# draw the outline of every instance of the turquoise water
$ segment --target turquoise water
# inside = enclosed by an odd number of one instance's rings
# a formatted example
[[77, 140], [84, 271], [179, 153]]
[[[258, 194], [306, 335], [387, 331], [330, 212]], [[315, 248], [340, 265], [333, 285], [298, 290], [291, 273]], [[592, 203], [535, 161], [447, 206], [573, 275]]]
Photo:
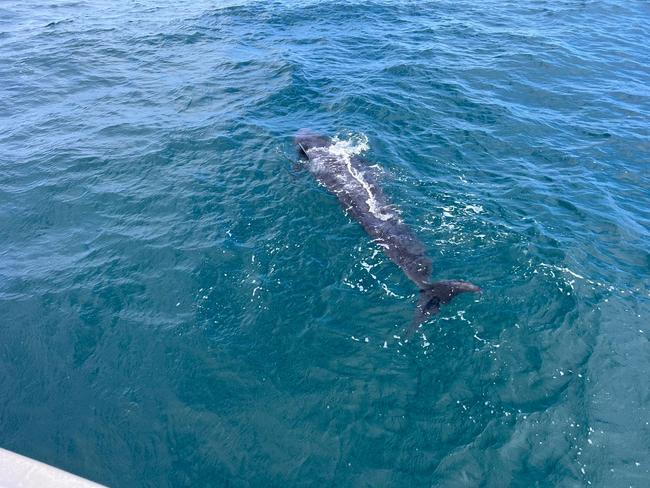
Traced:
[[[164, 2], [8, 2], [0, 3], [0, 445], [112, 486], [446, 486], [563, 486], [642, 487], [650, 485], [650, 53], [650, 7], [643, 1], [471, 2]], [[396, 338], [413, 315], [417, 291], [307, 172], [294, 171], [293, 133], [303, 126], [368, 147], [364, 157], [377, 164], [381, 183], [434, 258], [434, 277], [468, 279], [484, 288], [482, 296], [460, 296], [408, 343]]]

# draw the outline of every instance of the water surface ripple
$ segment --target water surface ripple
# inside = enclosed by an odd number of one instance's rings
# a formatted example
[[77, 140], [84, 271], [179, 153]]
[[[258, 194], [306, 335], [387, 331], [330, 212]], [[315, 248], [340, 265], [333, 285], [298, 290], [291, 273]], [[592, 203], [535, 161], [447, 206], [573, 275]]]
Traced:
[[[562, 486], [641, 487], [650, 485], [650, 170], [650, 9], [644, 1], [244, 2], [7, 1], [0, 9], [0, 445], [112, 486], [487, 486]], [[415, 288], [308, 174], [293, 171], [292, 133], [304, 126], [351, 141], [368, 140], [367, 158], [378, 164], [382, 185], [431, 252], [435, 277], [468, 279], [484, 287], [483, 296], [457, 298], [409, 344], [395, 337], [413, 315]]]

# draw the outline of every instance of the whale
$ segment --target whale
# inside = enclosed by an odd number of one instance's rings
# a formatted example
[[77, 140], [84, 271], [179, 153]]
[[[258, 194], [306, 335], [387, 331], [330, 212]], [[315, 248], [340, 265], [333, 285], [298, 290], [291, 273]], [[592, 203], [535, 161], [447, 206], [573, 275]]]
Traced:
[[407, 336], [411, 336], [434, 315], [438, 313], [441, 305], [449, 303], [455, 296], [468, 292], [482, 292], [481, 288], [470, 282], [461, 280], [450, 280], [432, 281], [432, 260], [427, 254], [425, 246], [408, 225], [401, 219], [399, 210], [389, 199], [381, 188], [369, 162], [332, 138], [307, 129], [301, 129], [293, 136], [300, 164], [304, 165], [323, 188], [337, 198], [347, 215], [356, 220], [383, 252], [418, 287], [418, 298], [414, 316], [407, 329]]

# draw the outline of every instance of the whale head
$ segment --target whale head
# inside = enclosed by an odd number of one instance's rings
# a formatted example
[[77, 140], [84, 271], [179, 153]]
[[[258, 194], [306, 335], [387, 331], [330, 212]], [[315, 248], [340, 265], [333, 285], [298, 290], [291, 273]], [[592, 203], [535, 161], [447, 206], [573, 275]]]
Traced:
[[298, 131], [294, 137], [294, 142], [296, 145], [301, 156], [306, 157], [309, 150], [316, 148], [329, 146], [331, 142], [330, 138], [316, 133], [308, 129], [302, 129]]

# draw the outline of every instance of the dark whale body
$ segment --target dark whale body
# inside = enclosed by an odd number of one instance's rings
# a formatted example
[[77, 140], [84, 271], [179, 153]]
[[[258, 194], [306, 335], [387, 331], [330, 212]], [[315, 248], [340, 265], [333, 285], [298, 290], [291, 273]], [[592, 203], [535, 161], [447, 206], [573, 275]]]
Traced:
[[422, 243], [401, 219], [380, 188], [373, 180], [370, 170], [363, 159], [345, 152], [332, 143], [331, 139], [306, 130], [300, 130], [295, 137], [295, 143], [310, 172], [327, 190], [336, 196], [348, 214], [355, 219], [382, 249], [385, 254], [418, 286], [420, 293], [415, 316], [409, 330], [411, 334], [433, 314], [437, 313], [441, 304], [448, 303], [458, 294], [465, 292], [477, 292], [481, 289], [469, 282], [453, 280], [430, 282], [432, 263]]

